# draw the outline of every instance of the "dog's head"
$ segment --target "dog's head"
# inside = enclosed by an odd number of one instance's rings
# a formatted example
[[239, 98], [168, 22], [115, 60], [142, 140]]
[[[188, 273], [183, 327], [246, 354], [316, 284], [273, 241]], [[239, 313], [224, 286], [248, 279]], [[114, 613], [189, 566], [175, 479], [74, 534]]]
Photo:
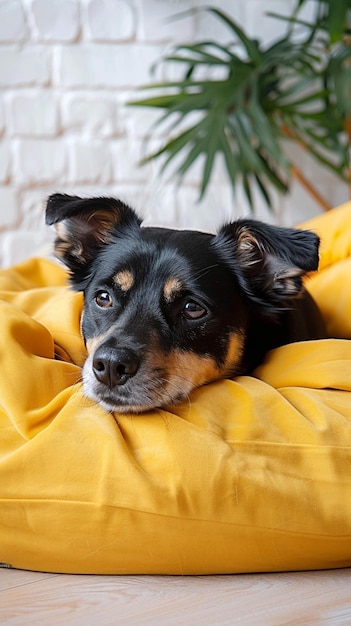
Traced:
[[131, 412], [142, 411], [182, 401], [196, 387], [214, 380], [243, 373], [250, 364], [246, 362], [245, 352], [247, 335], [255, 319], [278, 320], [280, 314], [302, 290], [302, 277], [305, 272], [316, 269], [318, 264], [318, 238], [310, 232], [268, 226], [256, 221], [245, 219], [226, 225], [215, 235], [198, 232], [155, 228], [143, 228], [135, 212], [123, 203], [111, 198], [81, 199], [56, 193], [48, 199], [46, 218], [47, 224], [55, 224], [57, 232], [55, 247], [56, 254], [68, 266], [72, 288], [84, 292], [82, 331], [88, 354], [83, 370], [83, 382], [86, 395], [110, 411]]

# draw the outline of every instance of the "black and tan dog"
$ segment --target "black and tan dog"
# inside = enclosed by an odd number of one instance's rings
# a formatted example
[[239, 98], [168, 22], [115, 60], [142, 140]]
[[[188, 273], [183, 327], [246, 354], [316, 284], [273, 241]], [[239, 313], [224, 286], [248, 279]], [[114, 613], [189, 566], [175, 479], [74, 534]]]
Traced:
[[121, 201], [110, 198], [82, 198], [56, 194], [48, 199], [46, 218], [47, 224], [56, 224], [55, 254], [68, 266], [72, 287], [85, 293], [82, 332], [89, 355], [82, 370], [85, 395], [98, 402], [108, 411], [137, 412], [176, 403], [186, 398], [194, 388], [217, 379], [251, 372], [269, 350], [290, 342], [319, 338], [325, 335], [322, 319], [314, 302], [303, 287], [302, 278], [305, 273], [317, 269], [319, 240], [312, 232], [271, 226], [249, 219], [244, 219], [225, 225], [216, 236], [199, 232], [143, 227], [135, 212]]

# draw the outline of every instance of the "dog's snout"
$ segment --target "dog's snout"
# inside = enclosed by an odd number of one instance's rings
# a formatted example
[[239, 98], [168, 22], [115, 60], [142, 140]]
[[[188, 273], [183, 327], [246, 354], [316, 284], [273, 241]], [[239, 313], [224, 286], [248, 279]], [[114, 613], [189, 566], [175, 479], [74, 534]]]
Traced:
[[92, 369], [97, 380], [112, 389], [116, 385], [121, 385], [125, 384], [127, 380], [135, 375], [139, 366], [139, 358], [132, 350], [125, 348], [112, 348], [104, 346], [100, 346], [95, 353], [92, 364]]

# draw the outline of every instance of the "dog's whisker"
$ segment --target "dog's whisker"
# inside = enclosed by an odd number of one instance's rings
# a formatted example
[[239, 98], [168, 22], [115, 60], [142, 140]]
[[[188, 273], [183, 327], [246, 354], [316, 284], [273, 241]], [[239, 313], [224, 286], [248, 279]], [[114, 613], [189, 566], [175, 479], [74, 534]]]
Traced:
[[192, 275], [193, 279], [197, 280], [203, 277], [212, 269], [214, 269], [218, 267], [218, 263], [216, 263], [203, 268], [197, 272], [196, 272]]
[[[176, 390], [177, 394], [176, 393], [176, 397], [181, 397], [181, 401], [187, 400], [189, 405], [190, 405], [190, 398], [189, 393], [184, 391], [184, 387], [179, 386], [173, 381], [168, 378], [163, 378], [160, 382], [166, 383], [166, 385], [171, 387]], [[168, 391], [167, 393], [167, 399], [165, 400], [164, 396], [165, 395], [160, 393], [159, 396], [160, 400], [165, 404], [167, 402], [173, 403], [174, 399], [172, 395]]]

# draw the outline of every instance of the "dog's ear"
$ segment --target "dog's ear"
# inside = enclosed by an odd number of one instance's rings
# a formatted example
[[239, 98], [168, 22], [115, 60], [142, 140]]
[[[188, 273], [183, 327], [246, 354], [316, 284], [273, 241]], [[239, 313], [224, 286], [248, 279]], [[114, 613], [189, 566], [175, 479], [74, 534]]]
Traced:
[[298, 295], [303, 287], [302, 279], [303, 275], [318, 268], [319, 256], [319, 237], [310, 231], [272, 226], [258, 221], [247, 219], [242, 219], [223, 227], [214, 240], [214, 244], [230, 265], [241, 287], [250, 299], [260, 304], [267, 313], [272, 313], [278, 308], [289, 306], [288, 301]]
[[48, 198], [46, 210], [46, 223], [50, 225], [54, 224], [56, 229], [57, 237], [55, 241], [55, 253], [68, 267], [72, 274], [85, 268], [93, 260], [100, 248], [110, 242], [114, 231], [120, 228], [139, 228], [141, 222], [134, 211], [122, 202], [112, 198], [83, 198], [61, 194], [54, 194]]

